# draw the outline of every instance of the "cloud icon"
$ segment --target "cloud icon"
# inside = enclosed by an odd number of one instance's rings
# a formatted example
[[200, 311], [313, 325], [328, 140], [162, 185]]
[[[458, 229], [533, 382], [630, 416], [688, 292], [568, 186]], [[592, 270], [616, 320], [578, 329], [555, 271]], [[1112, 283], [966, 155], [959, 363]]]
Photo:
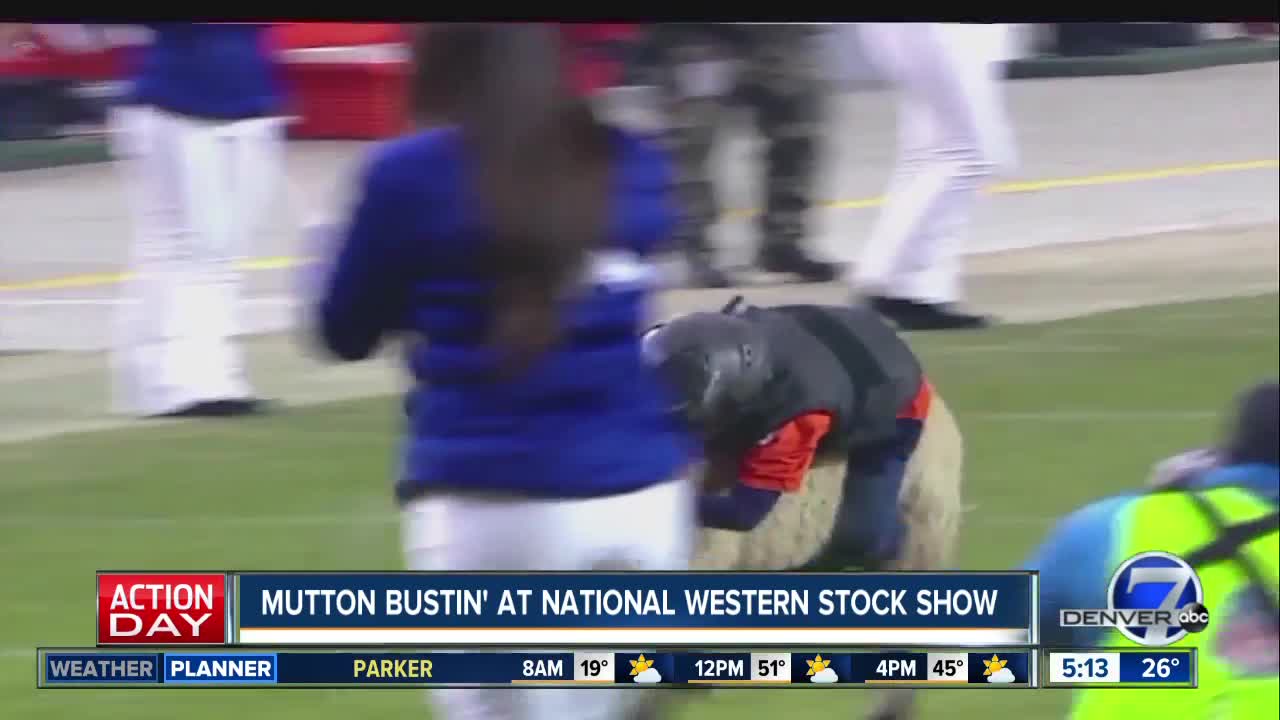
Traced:
[[1006, 667], [1004, 667], [993, 673], [986, 678], [989, 683], [1002, 684], [1012, 683], [1016, 681], [1014, 673]]
[[647, 684], [660, 683], [662, 678], [659, 672], [655, 669], [651, 667], [634, 676], [634, 682], [638, 683]]
[[810, 677], [810, 681], [813, 683], [825, 684], [838, 682], [838, 676], [836, 672], [828, 666]]

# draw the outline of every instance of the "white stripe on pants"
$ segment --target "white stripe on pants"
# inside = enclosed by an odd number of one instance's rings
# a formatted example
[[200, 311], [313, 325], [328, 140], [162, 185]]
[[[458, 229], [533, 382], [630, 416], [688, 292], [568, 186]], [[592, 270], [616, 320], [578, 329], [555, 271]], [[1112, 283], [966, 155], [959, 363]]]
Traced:
[[959, 253], [980, 189], [997, 170], [1012, 166], [1014, 149], [1000, 87], [1003, 26], [926, 23], [869, 23], [856, 26], [867, 56], [899, 90], [899, 158], [881, 213], [859, 263], [855, 282], [863, 293], [934, 303], [954, 302], [960, 298]]
[[[409, 503], [403, 514], [403, 531], [409, 569], [417, 571], [520, 570], [565, 571], [622, 571], [687, 570], [695, 536], [692, 477], [687, 476], [623, 495], [577, 500], [538, 500], [512, 497], [462, 494], [434, 495]], [[650, 693], [638, 690], [562, 689], [447, 689], [428, 693], [445, 720], [616, 720], [634, 712]]]
[[149, 415], [172, 411], [195, 402], [249, 397], [252, 393], [244, 374], [242, 355], [233, 338], [239, 330], [238, 307], [241, 278], [236, 266], [246, 253], [246, 246], [279, 187], [283, 162], [283, 120], [275, 118], [215, 121], [184, 117], [147, 107], [123, 107], [112, 112], [113, 148], [135, 220], [131, 275], [123, 291], [126, 298], [119, 315], [114, 353], [115, 405], [118, 412]]

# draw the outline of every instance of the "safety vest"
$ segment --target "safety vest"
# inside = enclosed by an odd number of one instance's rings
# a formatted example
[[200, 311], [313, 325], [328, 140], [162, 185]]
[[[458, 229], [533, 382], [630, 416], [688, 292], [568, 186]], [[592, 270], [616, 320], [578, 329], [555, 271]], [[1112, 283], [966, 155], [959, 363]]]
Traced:
[[[1273, 606], [1280, 589], [1280, 535], [1275, 526], [1276, 506], [1239, 487], [1222, 487], [1196, 493], [1185, 491], [1157, 492], [1135, 499], [1123, 527], [1116, 528], [1120, 538], [1111, 565], [1113, 571], [1126, 559], [1143, 552], [1158, 550], [1182, 557], [1197, 570], [1211, 621], [1202, 633], [1190, 633], [1169, 647], [1198, 647], [1198, 689], [1091, 689], [1078, 691], [1072, 720], [1131, 720], [1138, 717], [1175, 718], [1190, 720], [1237, 720], [1280, 717], [1280, 680], [1275, 673], [1242, 673], [1221, 654], [1217, 641], [1230, 626], [1231, 601], [1243, 597], [1244, 590], [1263, 591]], [[1113, 628], [1100, 643], [1100, 647], [1130, 647], [1134, 645]]]

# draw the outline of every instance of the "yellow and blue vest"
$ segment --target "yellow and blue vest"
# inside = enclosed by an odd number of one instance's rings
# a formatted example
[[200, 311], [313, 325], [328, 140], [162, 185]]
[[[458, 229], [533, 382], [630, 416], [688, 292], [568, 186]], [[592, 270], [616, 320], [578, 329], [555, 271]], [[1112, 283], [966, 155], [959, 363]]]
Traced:
[[1280, 466], [1259, 463], [1228, 466], [1199, 475], [1183, 489], [1152, 493], [1140, 492], [1110, 497], [1085, 506], [1062, 519], [1026, 566], [1040, 571], [1042, 641], [1045, 646], [1082, 648], [1132, 645], [1115, 630], [1091, 628], [1061, 628], [1057, 621], [1062, 608], [1108, 608], [1107, 587], [1114, 572], [1126, 559], [1143, 552], [1158, 550], [1181, 556], [1197, 568], [1211, 619], [1206, 632], [1185, 636], [1175, 646], [1199, 648], [1199, 686], [1197, 690], [1111, 689], [1080, 691], [1072, 716], [1077, 720], [1089, 720], [1168, 711], [1170, 718], [1232, 718], [1277, 717], [1280, 684], [1277, 680], [1277, 557], [1276, 509], [1280, 502]]

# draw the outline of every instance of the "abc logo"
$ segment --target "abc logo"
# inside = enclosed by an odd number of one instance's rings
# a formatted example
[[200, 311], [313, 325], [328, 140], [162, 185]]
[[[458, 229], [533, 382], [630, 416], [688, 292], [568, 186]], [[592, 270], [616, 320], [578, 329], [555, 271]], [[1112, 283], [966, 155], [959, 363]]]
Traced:
[[1125, 560], [1112, 578], [1108, 592], [1110, 610], [1126, 611], [1134, 624], [1116, 628], [1128, 639], [1145, 646], [1165, 646], [1176, 642], [1189, 633], [1201, 633], [1209, 624], [1209, 612], [1203, 604], [1204, 596], [1199, 577], [1193, 568], [1178, 556], [1162, 552], [1146, 552]]
[[1208, 627], [1210, 617], [1208, 609], [1202, 604], [1197, 602], [1182, 608], [1177, 615], [1177, 620], [1182, 629], [1189, 633], [1201, 633]]

